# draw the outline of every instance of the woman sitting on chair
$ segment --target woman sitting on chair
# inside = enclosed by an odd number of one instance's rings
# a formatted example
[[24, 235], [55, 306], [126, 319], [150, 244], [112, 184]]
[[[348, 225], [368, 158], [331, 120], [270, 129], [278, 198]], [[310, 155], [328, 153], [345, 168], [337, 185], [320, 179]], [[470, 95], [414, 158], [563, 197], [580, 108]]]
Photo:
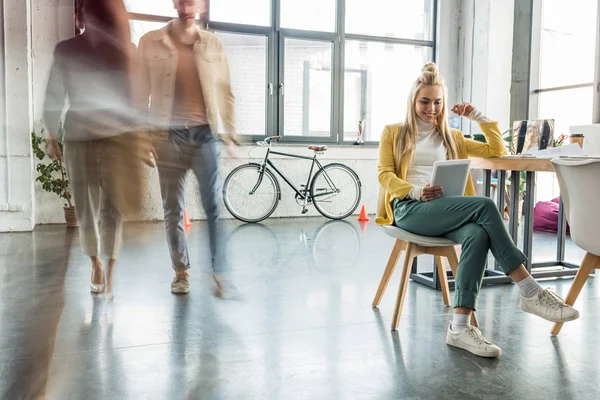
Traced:
[[[450, 129], [448, 121], [445, 84], [434, 63], [424, 65], [421, 75], [414, 84], [408, 98], [407, 116], [404, 123], [385, 126], [380, 143], [378, 178], [383, 191], [379, 201], [377, 224], [394, 225], [413, 234], [431, 237], [445, 237], [463, 245], [456, 278], [454, 317], [447, 331], [446, 343], [483, 357], [498, 357], [502, 350], [485, 339], [477, 328], [470, 325], [470, 315], [475, 309], [486, 266], [487, 253], [490, 249], [503, 271], [515, 281], [520, 289], [520, 305], [522, 310], [553, 322], [564, 322], [577, 319], [580, 314], [549, 289], [542, 289], [524, 267], [526, 256], [515, 246], [504, 225], [503, 220], [494, 202], [487, 197], [443, 197], [443, 187], [430, 185], [434, 161], [451, 159], [465, 159], [471, 156], [486, 158], [503, 156], [506, 151], [497, 122], [491, 121], [472, 105], [466, 103], [454, 106], [451, 111], [478, 123], [488, 143], [482, 143], [464, 138], [460, 131]], [[475, 190], [470, 178], [464, 195], [475, 196]]]

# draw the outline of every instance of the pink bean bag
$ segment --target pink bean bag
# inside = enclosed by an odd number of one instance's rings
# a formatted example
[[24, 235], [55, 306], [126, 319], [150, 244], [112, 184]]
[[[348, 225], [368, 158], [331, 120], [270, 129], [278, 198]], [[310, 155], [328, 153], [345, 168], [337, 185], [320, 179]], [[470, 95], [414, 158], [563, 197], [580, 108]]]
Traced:
[[[537, 231], [553, 233], [557, 233], [558, 229], [559, 200], [558, 198], [557, 198], [550, 201], [537, 203], [534, 208], [534, 216], [533, 229]], [[566, 231], [568, 236], [570, 233], [568, 223], [567, 225]]]

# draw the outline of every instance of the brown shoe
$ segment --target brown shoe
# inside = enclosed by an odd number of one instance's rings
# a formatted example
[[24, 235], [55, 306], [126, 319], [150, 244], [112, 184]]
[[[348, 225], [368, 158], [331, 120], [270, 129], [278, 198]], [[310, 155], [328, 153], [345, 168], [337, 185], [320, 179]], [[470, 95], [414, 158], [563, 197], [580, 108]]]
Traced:
[[171, 285], [171, 292], [175, 294], [187, 294], [190, 290], [190, 282], [189, 275], [188, 271], [185, 271], [181, 273], [176, 273]]
[[239, 293], [237, 289], [226, 276], [213, 274], [213, 278], [216, 284], [215, 291], [215, 295], [220, 298], [230, 300], [239, 299]]

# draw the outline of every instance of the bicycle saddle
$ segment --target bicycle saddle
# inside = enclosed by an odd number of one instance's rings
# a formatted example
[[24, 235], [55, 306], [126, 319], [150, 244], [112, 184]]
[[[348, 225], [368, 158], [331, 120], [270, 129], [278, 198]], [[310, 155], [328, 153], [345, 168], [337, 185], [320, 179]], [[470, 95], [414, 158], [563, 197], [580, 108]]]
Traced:
[[327, 146], [323, 145], [319, 146], [315, 145], [311, 145], [307, 147], [309, 148], [307, 149], [312, 150], [318, 152], [322, 152], [327, 150]]

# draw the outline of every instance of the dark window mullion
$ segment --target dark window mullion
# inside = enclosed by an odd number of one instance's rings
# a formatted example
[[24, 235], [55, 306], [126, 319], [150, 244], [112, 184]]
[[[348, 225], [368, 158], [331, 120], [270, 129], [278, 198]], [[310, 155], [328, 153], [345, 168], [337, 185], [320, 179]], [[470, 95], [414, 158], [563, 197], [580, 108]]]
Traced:
[[345, 12], [346, 0], [337, 0], [337, 30], [338, 34], [337, 53], [337, 61], [334, 65], [334, 69], [337, 70], [337, 81], [336, 79], [337, 87], [337, 100], [334, 105], [335, 114], [334, 112], [336, 125], [334, 134], [338, 143], [343, 143], [345, 134], [344, 123], [344, 107], [345, 64]]

